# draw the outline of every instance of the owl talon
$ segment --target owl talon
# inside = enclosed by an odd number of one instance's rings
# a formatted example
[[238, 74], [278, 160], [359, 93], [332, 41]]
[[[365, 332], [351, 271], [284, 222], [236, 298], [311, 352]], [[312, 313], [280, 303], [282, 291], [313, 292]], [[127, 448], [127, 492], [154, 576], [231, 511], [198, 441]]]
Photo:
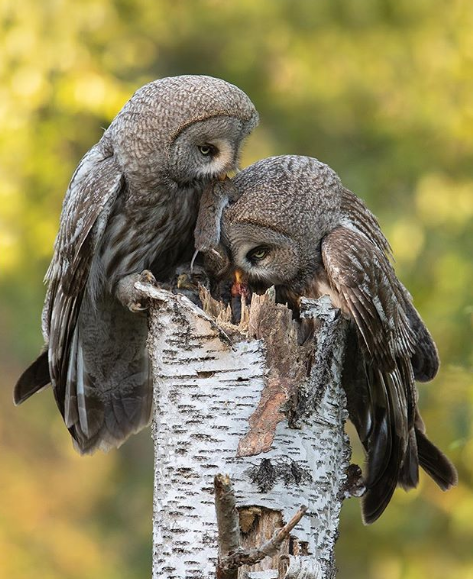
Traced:
[[144, 283], [148, 283], [154, 286], [158, 286], [155, 278], [151, 271], [147, 270], [143, 270], [139, 276], [139, 280], [136, 280]]
[[128, 307], [131, 312], [134, 313], [138, 313], [146, 311], [149, 309], [149, 305], [144, 306], [139, 302], [132, 302], [134, 303], [130, 303]]
[[131, 274], [123, 278], [118, 282], [117, 287], [116, 296], [120, 302], [132, 312], [135, 313], [146, 312], [149, 308], [148, 299], [143, 294], [143, 292], [136, 288], [135, 284], [139, 282], [144, 284], [148, 284], [157, 287], [158, 285], [154, 276], [149, 270], [145, 270], [140, 273]]

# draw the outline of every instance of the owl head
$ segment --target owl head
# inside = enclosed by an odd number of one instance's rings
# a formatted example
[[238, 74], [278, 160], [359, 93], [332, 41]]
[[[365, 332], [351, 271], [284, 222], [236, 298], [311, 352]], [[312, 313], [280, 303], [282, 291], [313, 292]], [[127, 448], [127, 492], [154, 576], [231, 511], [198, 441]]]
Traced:
[[320, 246], [322, 238], [338, 223], [340, 210], [341, 184], [339, 178], [329, 167], [315, 159], [301, 156], [281, 156], [265, 159], [254, 164], [237, 174], [233, 182], [240, 195], [237, 201], [225, 209], [222, 221], [222, 243], [226, 247], [233, 265], [245, 273], [250, 283], [266, 286], [274, 285], [290, 287], [292, 291], [302, 291], [321, 263]]
[[258, 115], [253, 104], [245, 93], [235, 86], [223, 80], [207, 76], [187, 75], [161, 79], [150, 83], [139, 89], [122, 109], [104, 135], [118, 162], [129, 178], [151, 181], [166, 178], [183, 185], [206, 181], [236, 169], [241, 145], [244, 139], [258, 123]]

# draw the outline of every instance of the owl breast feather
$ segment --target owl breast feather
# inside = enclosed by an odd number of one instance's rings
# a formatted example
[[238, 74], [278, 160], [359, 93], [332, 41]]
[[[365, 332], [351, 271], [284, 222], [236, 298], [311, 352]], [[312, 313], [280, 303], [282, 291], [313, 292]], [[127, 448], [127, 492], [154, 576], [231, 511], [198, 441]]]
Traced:
[[[151, 268], [156, 278], [161, 281], [171, 268], [176, 265], [180, 255], [187, 249], [193, 247], [192, 234], [196, 218], [199, 193], [195, 188], [181, 190], [172, 196], [155, 192], [149, 196], [145, 205], [141, 200], [131, 204], [129, 195], [127, 203], [118, 202], [112, 211], [97, 253], [91, 268], [88, 287], [90, 295], [97, 296], [105, 289], [112, 292], [118, 281], [127, 275]], [[152, 201], [155, 197], [154, 207]]]

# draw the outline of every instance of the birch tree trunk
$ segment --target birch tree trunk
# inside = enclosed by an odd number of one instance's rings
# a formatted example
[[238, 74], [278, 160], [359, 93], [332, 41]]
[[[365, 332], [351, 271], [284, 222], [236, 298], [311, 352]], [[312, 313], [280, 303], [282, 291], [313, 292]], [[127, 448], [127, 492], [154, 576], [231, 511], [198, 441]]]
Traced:
[[[153, 369], [155, 412], [152, 428], [155, 456], [153, 579], [268, 579], [273, 578], [310, 579], [335, 577], [334, 548], [338, 533], [339, 513], [344, 496], [350, 450], [344, 427], [346, 417], [345, 398], [341, 385], [345, 322], [331, 306], [328, 298], [303, 303], [302, 317], [316, 317], [318, 326], [315, 340], [303, 346], [298, 345], [298, 325], [287, 308], [274, 303], [274, 295], [253, 296], [251, 307], [244, 309], [240, 326], [231, 325], [229, 312], [207, 295], [202, 295], [205, 313], [182, 295], [174, 295], [147, 285], [136, 285], [151, 298], [149, 348]], [[304, 515], [293, 529], [280, 531], [279, 547], [265, 545], [267, 556], [256, 564], [247, 551], [260, 549], [302, 506], [308, 507]], [[213, 479], [220, 473], [229, 476], [218, 479], [229, 484], [230, 502], [218, 503], [220, 527], [217, 522]], [[238, 557], [227, 557], [234, 550]], [[236, 500], [237, 518], [233, 504]]]

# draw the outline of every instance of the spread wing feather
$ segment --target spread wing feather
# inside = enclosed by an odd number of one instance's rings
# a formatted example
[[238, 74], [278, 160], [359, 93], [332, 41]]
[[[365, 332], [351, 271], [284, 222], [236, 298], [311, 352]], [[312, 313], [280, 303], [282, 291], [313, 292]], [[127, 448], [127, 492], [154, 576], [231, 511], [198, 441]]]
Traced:
[[343, 227], [337, 227], [322, 240], [322, 258], [330, 283], [337, 291], [344, 307], [354, 320], [361, 335], [366, 349], [376, 363], [383, 369], [390, 370], [394, 368], [394, 362], [397, 356], [410, 358], [415, 350], [415, 336], [406, 313], [408, 301], [391, 265], [386, 255], [370, 242], [362, 233]]
[[372, 244], [365, 235], [352, 229], [339, 227], [326, 236], [322, 243], [322, 259], [330, 284], [338, 293], [343, 310], [350, 316], [360, 337], [358, 351], [364, 363], [359, 369], [367, 386], [362, 402], [368, 405], [356, 424], [368, 455], [367, 493], [364, 498], [364, 516], [367, 523], [377, 519], [388, 503], [399, 481], [407, 455], [410, 461], [405, 476], [406, 486], [416, 484], [417, 463], [411, 461], [410, 434], [414, 424], [415, 388], [410, 359], [414, 351], [415, 338], [405, 311], [406, 298], [385, 253]]
[[322, 243], [322, 259], [330, 285], [337, 291], [344, 312], [350, 316], [352, 324], [348, 334], [343, 383], [347, 396], [349, 413], [367, 453], [368, 472], [366, 477], [367, 491], [363, 499], [363, 516], [366, 523], [373, 523], [384, 511], [397, 485], [407, 489], [417, 486], [419, 463], [444, 491], [457, 482], [456, 470], [447, 458], [425, 436], [424, 427], [416, 406], [415, 378], [427, 380], [434, 376], [438, 368], [438, 355], [434, 342], [413, 305], [409, 294], [397, 278], [382, 245], [371, 241], [366, 235], [351, 228], [339, 227], [325, 237]]

